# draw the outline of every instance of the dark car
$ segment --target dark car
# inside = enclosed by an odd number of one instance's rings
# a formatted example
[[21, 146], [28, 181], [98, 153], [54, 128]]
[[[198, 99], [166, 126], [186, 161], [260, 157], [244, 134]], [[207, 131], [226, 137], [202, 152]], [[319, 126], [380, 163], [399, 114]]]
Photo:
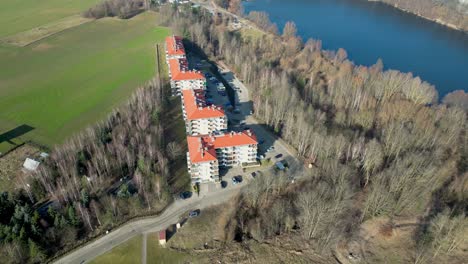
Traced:
[[228, 182], [226, 181], [221, 181], [221, 188], [226, 188], [228, 184]]
[[190, 211], [189, 213], [189, 217], [192, 218], [199, 216], [201, 211], [198, 209], [196, 210]]
[[254, 179], [257, 175], [257, 173], [256, 172], [252, 172], [251, 175]]
[[283, 157], [283, 154], [279, 154], [274, 157], [277, 158], [277, 159]]
[[233, 184], [237, 184], [242, 182], [243, 178], [242, 180], [242, 176], [235, 176], [231, 178], [233, 179], [232, 180]]
[[180, 193], [179, 197], [182, 199], [188, 199], [192, 197], [192, 192], [188, 191], [187, 191]]

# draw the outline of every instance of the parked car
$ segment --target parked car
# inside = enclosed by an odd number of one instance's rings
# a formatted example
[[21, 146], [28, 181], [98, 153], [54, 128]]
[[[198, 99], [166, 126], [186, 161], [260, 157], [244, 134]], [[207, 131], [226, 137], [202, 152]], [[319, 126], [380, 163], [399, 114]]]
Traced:
[[270, 146], [266, 151], [268, 152], [274, 150], [274, 146]]
[[181, 193], [180, 193], [179, 197], [184, 200], [187, 199], [191, 198], [192, 196], [192, 192], [188, 191], [186, 191]]
[[254, 178], [258, 175], [257, 174], [256, 172], [252, 172], [251, 174], [252, 178]]
[[196, 210], [190, 211], [189, 213], [189, 217], [192, 218], [199, 216], [200, 212], [202, 212], [198, 209]]
[[283, 154], [279, 154], [274, 157], [277, 159], [283, 157]]
[[228, 182], [223, 180], [222, 182], [221, 180], [221, 188], [226, 188], [228, 184]]
[[234, 185], [235, 185], [242, 182], [242, 176], [238, 175], [240, 176], [236, 176], [232, 177], [232, 181]]

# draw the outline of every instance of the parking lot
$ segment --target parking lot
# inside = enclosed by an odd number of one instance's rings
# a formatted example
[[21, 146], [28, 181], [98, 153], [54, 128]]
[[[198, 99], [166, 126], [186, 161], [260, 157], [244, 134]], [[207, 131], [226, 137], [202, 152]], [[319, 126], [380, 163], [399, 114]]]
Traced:
[[[232, 177], [242, 175], [243, 177], [242, 185], [252, 179], [251, 173], [265, 171], [274, 169], [275, 162], [281, 161], [288, 164], [289, 172], [298, 166], [298, 162], [295, 156], [294, 150], [290, 149], [286, 144], [256, 120], [253, 115], [253, 106], [248, 89], [243, 84], [233, 73], [226, 69], [221, 71], [221, 76], [231, 86], [235, 93], [235, 104], [232, 105], [227, 94], [227, 91], [223, 93], [218, 90], [218, 85], [223, 82], [215, 77], [214, 73], [210, 71], [210, 64], [195, 57], [188, 59], [192, 64], [191, 66], [203, 72], [207, 78], [207, 87], [206, 96], [207, 102], [220, 106], [224, 108], [229, 121], [228, 126], [228, 131], [241, 131], [247, 129], [253, 130], [259, 142], [258, 149], [258, 157], [264, 160], [269, 160], [268, 165], [255, 168], [246, 169], [245, 172], [240, 168], [231, 168], [226, 171], [220, 171], [223, 180], [228, 182], [228, 189], [232, 184]], [[211, 192], [221, 188], [221, 183], [209, 183], [202, 185], [200, 192]]]

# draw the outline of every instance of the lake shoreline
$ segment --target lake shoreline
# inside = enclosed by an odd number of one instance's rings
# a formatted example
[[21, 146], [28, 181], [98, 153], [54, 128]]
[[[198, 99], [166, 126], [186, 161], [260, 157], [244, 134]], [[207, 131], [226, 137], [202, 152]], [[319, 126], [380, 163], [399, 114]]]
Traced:
[[394, 8], [400, 11], [419, 17], [424, 19], [438, 24], [449, 28], [455, 30], [468, 34], [468, 30], [465, 30], [457, 26], [439, 19], [435, 19], [419, 14], [407, 9], [401, 7], [396, 4], [392, 4], [379, 0], [366, 0], [369, 2], [377, 2]]

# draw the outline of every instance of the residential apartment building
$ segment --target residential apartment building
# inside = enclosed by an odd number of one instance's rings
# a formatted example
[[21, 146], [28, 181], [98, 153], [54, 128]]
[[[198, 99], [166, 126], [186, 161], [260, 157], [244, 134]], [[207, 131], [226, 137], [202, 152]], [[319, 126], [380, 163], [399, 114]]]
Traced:
[[207, 105], [204, 95], [206, 87], [206, 81], [205, 77], [201, 72], [189, 70], [188, 63], [185, 51], [181, 37], [174, 36], [166, 38], [166, 61], [169, 67], [169, 74], [173, 95], [181, 95], [183, 116], [186, 124], [187, 138], [188, 147], [187, 158], [188, 169], [193, 182], [207, 182], [219, 180], [219, 167], [231, 167], [249, 165], [256, 162], [257, 150], [257, 140], [255, 135], [249, 130], [241, 132], [224, 132], [227, 128], [228, 121], [224, 111], [221, 107]]
[[183, 38], [178, 36], [168, 36], [170, 37], [166, 37], [165, 41], [166, 59], [167, 64], [169, 59], [185, 59], [186, 55], [185, 50], [183, 44]]
[[177, 59], [168, 59], [169, 72], [169, 76], [171, 80], [172, 95], [180, 95], [182, 90], [199, 90], [197, 89], [206, 90], [206, 80], [204, 75], [200, 71], [189, 70], [188, 65], [188, 61], [184, 58]]
[[188, 135], [204, 135], [213, 133], [219, 131], [223, 131], [227, 129], [227, 118], [223, 109], [220, 107], [212, 105], [208, 107], [206, 104], [203, 90], [182, 90], [182, 107], [183, 115], [186, 125], [186, 131]]
[[191, 136], [187, 136], [188, 146], [187, 158], [189, 171], [193, 182], [202, 182], [215, 181], [219, 179], [219, 167], [235, 167], [255, 163], [257, 154], [257, 147], [258, 143], [255, 135], [249, 130], [241, 132], [229, 132], [217, 135]]

